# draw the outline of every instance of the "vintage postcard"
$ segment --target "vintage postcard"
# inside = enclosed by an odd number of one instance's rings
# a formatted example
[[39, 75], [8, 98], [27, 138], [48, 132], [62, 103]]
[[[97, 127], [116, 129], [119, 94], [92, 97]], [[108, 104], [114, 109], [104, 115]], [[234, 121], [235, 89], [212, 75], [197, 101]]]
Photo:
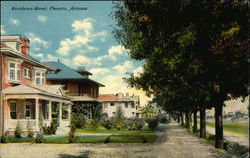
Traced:
[[[175, 1], [171, 0], [167, 1], [157, 1], [88, 1], [1, 1], [1, 12], [0, 91], [0, 158], [136, 158], [175, 158], [249, 157], [249, 88], [247, 94], [247, 73], [243, 65], [250, 65], [246, 61], [246, 44], [245, 12], [244, 7], [247, 2], [236, 2], [231, 4], [212, 2]], [[219, 20], [225, 13], [233, 15], [237, 12], [243, 19], [238, 19], [233, 16], [226, 21]], [[224, 88], [230, 84], [233, 88]], [[224, 76], [218, 72], [223, 72]]]

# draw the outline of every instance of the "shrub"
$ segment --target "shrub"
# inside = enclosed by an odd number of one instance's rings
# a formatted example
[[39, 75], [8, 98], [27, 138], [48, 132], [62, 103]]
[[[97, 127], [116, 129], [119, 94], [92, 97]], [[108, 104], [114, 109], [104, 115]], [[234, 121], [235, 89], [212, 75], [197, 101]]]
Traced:
[[37, 132], [34, 140], [35, 143], [42, 143], [46, 140], [45, 139], [42, 133], [41, 132]]
[[158, 125], [159, 123], [159, 118], [157, 117], [151, 117], [153, 118], [148, 118], [145, 120], [148, 124], [148, 129], [154, 130]]
[[7, 134], [5, 132], [0, 138], [0, 143], [7, 143]]
[[144, 124], [143, 120], [139, 119], [134, 119], [132, 120], [126, 120], [126, 128], [130, 130], [137, 130], [142, 129]]
[[75, 124], [73, 125], [77, 128], [83, 128], [84, 127], [86, 123], [86, 119], [84, 115], [80, 114], [72, 114], [71, 119], [71, 124]]
[[112, 129], [112, 124], [113, 124], [111, 120], [102, 120], [101, 123], [103, 127], [109, 130]]
[[110, 139], [111, 136], [108, 136], [104, 141], [104, 143], [110, 143], [111, 140]]
[[14, 133], [15, 138], [21, 138], [21, 134], [22, 130], [19, 123], [16, 125], [16, 127]]
[[50, 126], [46, 126], [46, 125], [42, 127], [42, 132], [43, 130], [44, 134], [50, 135], [51, 134], [55, 134], [58, 126], [58, 123], [56, 118], [53, 118], [50, 124]]
[[73, 143], [74, 141], [74, 136], [75, 138], [74, 133], [73, 131], [70, 131], [68, 137], [68, 143]]
[[124, 129], [126, 126], [126, 124], [122, 121], [118, 121], [116, 120], [113, 125], [115, 129], [116, 128], [118, 130]]
[[27, 129], [27, 137], [33, 138], [34, 134], [34, 133], [31, 127], [30, 126], [29, 122], [26, 127]]
[[88, 126], [89, 127], [95, 130], [100, 126], [100, 120], [96, 119], [91, 119], [93, 120], [90, 120], [87, 122]]
[[144, 137], [143, 135], [142, 139], [142, 143], [148, 143], [148, 141], [145, 135]]

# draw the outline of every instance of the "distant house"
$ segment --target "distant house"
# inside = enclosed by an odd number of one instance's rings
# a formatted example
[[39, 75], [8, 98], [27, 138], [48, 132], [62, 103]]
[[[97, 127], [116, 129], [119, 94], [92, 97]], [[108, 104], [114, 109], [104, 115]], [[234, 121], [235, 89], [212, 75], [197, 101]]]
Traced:
[[52, 117], [52, 108], [56, 107], [58, 115], [59, 126], [57, 133], [65, 129], [69, 125], [70, 119], [71, 103], [70, 98], [65, 96], [60, 85], [55, 85], [53, 86], [47, 85], [46, 74], [47, 71], [54, 71], [57, 69], [38, 61], [29, 56], [29, 39], [25, 37], [21, 37], [20, 35], [7, 35], [5, 36], [1, 36], [1, 49], [0, 53], [1, 75], [1, 82], [0, 89], [1, 87], [0, 100], [0, 135], [4, 132], [9, 132], [9, 134], [13, 133], [15, 128], [19, 124], [23, 132], [27, 131], [27, 124], [35, 131], [40, 131], [39, 126], [39, 118], [44, 119], [44, 124], [50, 124]]
[[72, 69], [59, 61], [55, 61], [57, 62], [46, 62], [44, 63], [53, 67], [57, 69], [56, 70], [52, 70], [47, 72], [46, 78], [49, 85], [58, 85], [58, 84], [63, 86], [64, 91], [68, 97], [70, 97], [74, 105], [72, 109], [73, 112], [77, 112], [77, 107], [81, 107], [84, 111], [83, 112], [86, 117], [90, 119], [94, 118], [94, 111], [100, 104], [100, 103], [97, 99], [97, 98], [99, 94], [99, 87], [104, 87], [104, 85], [93, 80], [89, 78], [89, 75], [93, 75], [90, 72], [86, 71], [84, 67], [80, 67], [77, 69]]
[[133, 96], [135, 95], [129, 96], [128, 92], [125, 97], [123, 94], [124, 93], [117, 93], [116, 95], [112, 94], [101, 94], [98, 98], [98, 102], [99, 100], [102, 104], [102, 111], [105, 117], [105, 114], [107, 118], [115, 116], [117, 110], [119, 107], [123, 111], [124, 117], [129, 118], [131, 118], [140, 117], [140, 113], [139, 109], [140, 107], [140, 103], [139, 96]]

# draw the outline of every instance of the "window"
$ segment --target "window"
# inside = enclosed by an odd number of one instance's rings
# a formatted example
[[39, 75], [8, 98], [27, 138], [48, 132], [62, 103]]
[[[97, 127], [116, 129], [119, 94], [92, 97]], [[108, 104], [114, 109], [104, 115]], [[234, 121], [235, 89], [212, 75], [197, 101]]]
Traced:
[[108, 108], [107, 103], [105, 103], [104, 106], [104, 108]]
[[9, 105], [10, 111], [10, 115], [11, 119], [17, 119], [16, 112], [16, 103], [10, 103]]
[[20, 49], [20, 44], [18, 42], [16, 45], [16, 50], [19, 51]]
[[126, 101], [125, 106], [125, 108], [128, 108], [128, 103]]
[[134, 116], [134, 112], [132, 112], [132, 116]]
[[44, 85], [45, 79], [45, 73], [44, 72], [36, 71], [35, 76], [35, 83], [38, 85]]
[[30, 118], [31, 105], [26, 105], [25, 108], [25, 118]]
[[21, 76], [20, 71], [20, 66], [19, 62], [11, 61], [9, 62], [8, 71], [9, 74], [8, 77], [9, 80], [20, 81]]
[[135, 108], [135, 104], [133, 102], [131, 106], [133, 108]]
[[114, 103], [110, 103], [110, 106], [114, 106]]
[[31, 72], [28, 68], [24, 68], [23, 71], [23, 76], [26, 78], [30, 79], [31, 77]]

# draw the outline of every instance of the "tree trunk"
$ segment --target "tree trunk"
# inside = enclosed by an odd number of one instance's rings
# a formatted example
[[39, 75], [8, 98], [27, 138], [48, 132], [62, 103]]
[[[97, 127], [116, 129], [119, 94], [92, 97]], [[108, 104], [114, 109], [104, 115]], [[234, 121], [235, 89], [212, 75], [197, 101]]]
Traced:
[[189, 112], [185, 112], [185, 116], [186, 124], [185, 125], [188, 130], [190, 129], [190, 118], [189, 114], [190, 116]]
[[194, 134], [197, 130], [197, 111], [195, 110], [193, 114], [193, 132]]
[[181, 126], [184, 126], [183, 113], [181, 111], [180, 115], [181, 119]]
[[205, 114], [206, 116], [205, 112], [205, 108], [200, 108], [200, 138], [206, 138], [206, 117]]
[[221, 148], [223, 148], [223, 127], [222, 112], [223, 107], [221, 103], [220, 105], [215, 106], [215, 129], [216, 133], [215, 140], [215, 148], [223, 149]]
[[177, 122], [180, 123], [180, 114], [177, 114]]

